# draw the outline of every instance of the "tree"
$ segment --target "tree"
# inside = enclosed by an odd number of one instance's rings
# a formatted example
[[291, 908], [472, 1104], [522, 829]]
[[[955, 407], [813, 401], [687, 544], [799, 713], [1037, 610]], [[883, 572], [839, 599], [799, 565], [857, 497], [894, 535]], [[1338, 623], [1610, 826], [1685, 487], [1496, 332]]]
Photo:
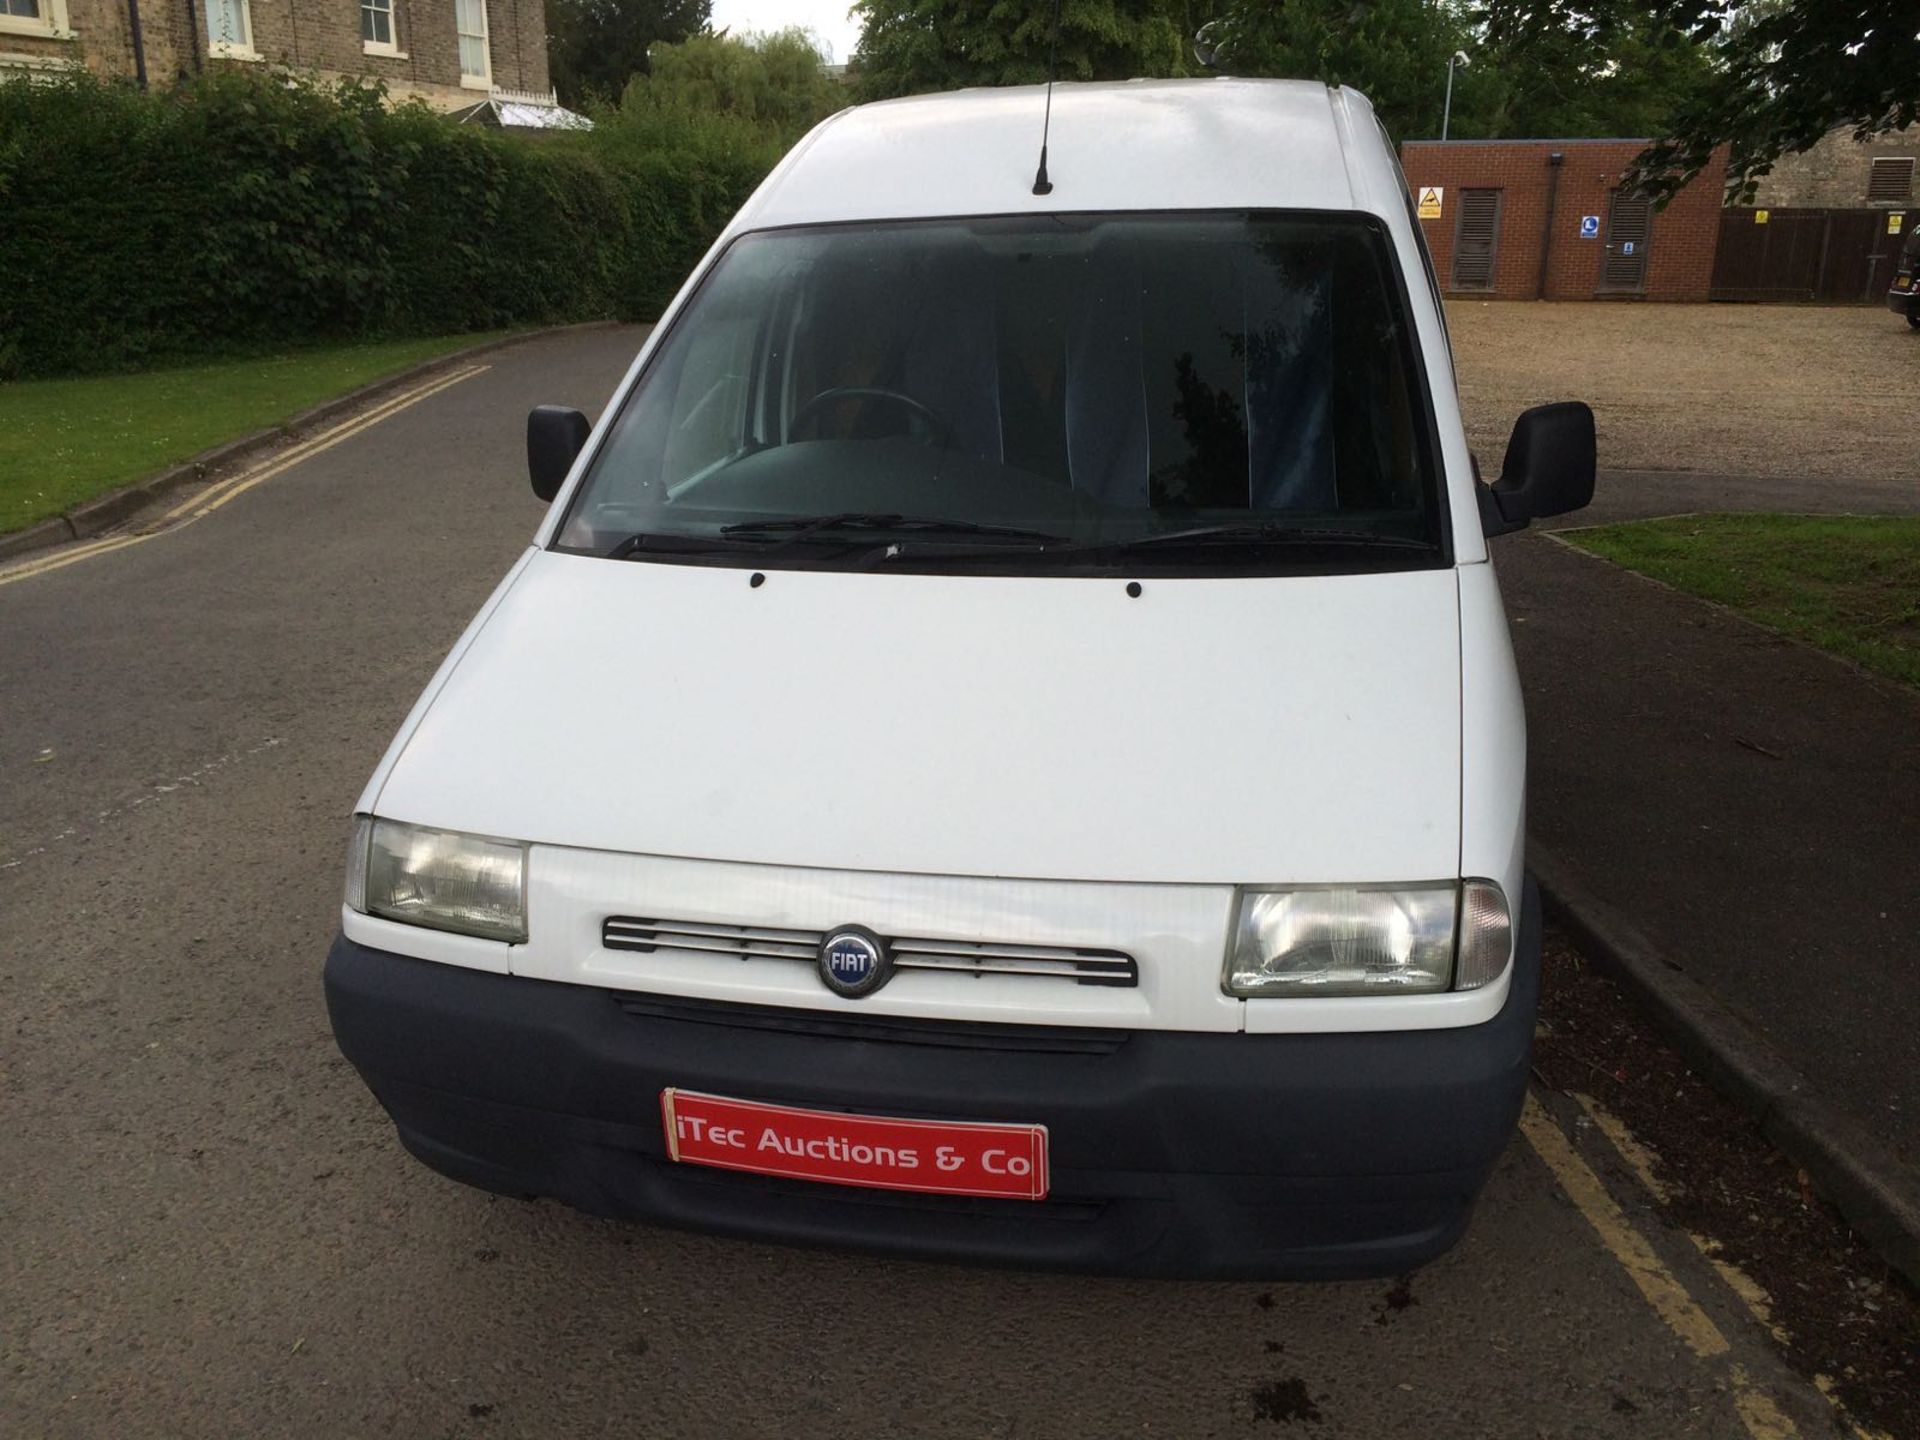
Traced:
[[[1261, 0], [1233, 0], [1209, 29], [1219, 67], [1233, 74], [1283, 76], [1350, 85], [1368, 95], [1385, 125], [1395, 137], [1422, 137], [1439, 133], [1445, 96], [1448, 57], [1468, 42], [1468, 32], [1458, 11], [1434, 0], [1287, 0], [1283, 5]], [[1463, 96], [1456, 95], [1457, 114]]]
[[[854, 0], [864, 28], [851, 65], [862, 97], [870, 99], [971, 86], [994, 86], [1045, 81], [1054, 30], [1054, 7], [1045, 0]], [[1208, 13], [1182, 0], [1058, 0], [1058, 76], [1064, 80], [1098, 80], [1191, 74], [1200, 70], [1191, 53], [1190, 36]]]
[[1456, 133], [1466, 137], [1660, 135], [1709, 80], [1713, 63], [1711, 52], [1674, 27], [1656, 8], [1663, 0], [1481, 0], [1466, 16], [1474, 34], [1476, 73], [1455, 103]]
[[824, 72], [825, 57], [811, 36], [795, 28], [768, 35], [731, 36], [700, 33], [679, 43], [655, 45], [648, 74], [632, 81], [623, 106], [647, 106], [675, 110], [690, 116], [730, 115], [791, 141], [848, 101], [843, 86]]
[[708, 27], [712, 0], [546, 0], [551, 78], [563, 104], [578, 107], [592, 94], [608, 99], [620, 96], [633, 75], [647, 73], [649, 49], [657, 42], [678, 42]]
[[1729, 7], [1720, 0], [1658, 0], [1665, 19], [1717, 52], [1719, 64], [1709, 83], [1677, 112], [1664, 140], [1641, 156], [1634, 178], [1656, 193], [1669, 194], [1702, 169], [1719, 143], [1729, 143], [1728, 188], [1742, 199], [1751, 199], [1757, 181], [1781, 154], [1807, 149], [1835, 127], [1848, 127], [1859, 140], [1920, 122], [1920, 25], [1913, 0], [1764, 0]]
[[[1438, 135], [1446, 96], [1449, 56], [1464, 48], [1472, 62], [1455, 73], [1452, 133], [1461, 137], [1659, 135], [1705, 82], [1713, 64], [1710, 51], [1677, 28], [1660, 8], [1680, 0], [1061, 0], [1059, 73], [1065, 79], [1198, 74], [1190, 39], [1205, 24], [1216, 67], [1232, 74], [1312, 79], [1353, 86], [1368, 95], [1390, 132], [1405, 139]], [[855, 62], [865, 95], [878, 96], [960, 86], [1006, 84], [1045, 78], [1052, 9], [1033, 0], [855, 0], [865, 25]]]

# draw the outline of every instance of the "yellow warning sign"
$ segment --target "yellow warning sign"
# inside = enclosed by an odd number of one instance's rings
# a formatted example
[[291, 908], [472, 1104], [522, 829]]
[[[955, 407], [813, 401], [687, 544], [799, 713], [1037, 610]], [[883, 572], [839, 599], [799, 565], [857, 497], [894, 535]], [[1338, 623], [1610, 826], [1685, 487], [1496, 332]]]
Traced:
[[1769, 211], [1763, 208], [1754, 210], [1754, 223], [1758, 225], [1763, 225], [1768, 223], [1769, 219]]
[[1902, 232], [1904, 217], [1904, 212], [1889, 212], [1887, 219], [1887, 234], [1897, 235]]
[[1443, 187], [1426, 186], [1419, 189], [1417, 200], [1418, 217], [1422, 220], [1439, 219], [1442, 215]]

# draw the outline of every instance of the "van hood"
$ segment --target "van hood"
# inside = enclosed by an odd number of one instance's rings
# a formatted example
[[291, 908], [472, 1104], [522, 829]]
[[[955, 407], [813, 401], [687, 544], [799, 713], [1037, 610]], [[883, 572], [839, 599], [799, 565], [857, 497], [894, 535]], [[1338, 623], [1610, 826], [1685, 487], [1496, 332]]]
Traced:
[[1460, 762], [1459, 604], [1451, 570], [1329, 577], [1146, 580], [1138, 599], [1119, 580], [770, 570], [759, 587], [739, 568], [604, 560], [543, 551], [532, 555], [420, 716], [377, 794], [376, 813], [401, 820], [540, 843], [753, 863], [980, 876], [1146, 882], [1257, 883], [1421, 880], [1458, 874]]

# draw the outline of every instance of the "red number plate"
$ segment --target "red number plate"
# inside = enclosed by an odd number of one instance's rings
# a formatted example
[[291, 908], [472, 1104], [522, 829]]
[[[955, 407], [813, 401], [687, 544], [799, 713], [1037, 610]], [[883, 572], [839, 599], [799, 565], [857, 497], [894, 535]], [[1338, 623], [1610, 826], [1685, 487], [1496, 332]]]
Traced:
[[675, 1161], [784, 1177], [871, 1188], [1032, 1200], [1045, 1199], [1048, 1187], [1047, 1131], [1045, 1126], [902, 1119], [800, 1109], [667, 1088], [660, 1093], [668, 1151]]

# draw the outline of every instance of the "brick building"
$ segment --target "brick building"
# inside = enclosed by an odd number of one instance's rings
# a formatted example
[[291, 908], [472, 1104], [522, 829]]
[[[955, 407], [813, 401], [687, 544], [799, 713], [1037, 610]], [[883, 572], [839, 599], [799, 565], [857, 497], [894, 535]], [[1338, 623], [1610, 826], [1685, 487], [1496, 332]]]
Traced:
[[370, 76], [384, 81], [395, 97], [420, 97], [437, 108], [451, 110], [473, 105], [502, 90], [521, 98], [550, 99], [544, 0], [0, 0], [0, 76], [83, 64], [99, 73], [164, 84], [213, 64], [275, 63], [328, 76]]
[[1402, 163], [1411, 190], [1423, 200], [1421, 224], [1445, 293], [1507, 299], [1629, 297], [1679, 301], [1707, 300], [1714, 267], [1726, 157], [1718, 151], [1711, 165], [1658, 212], [1645, 198], [1619, 187], [1620, 176], [1648, 142], [1635, 139], [1409, 142], [1402, 146]]

